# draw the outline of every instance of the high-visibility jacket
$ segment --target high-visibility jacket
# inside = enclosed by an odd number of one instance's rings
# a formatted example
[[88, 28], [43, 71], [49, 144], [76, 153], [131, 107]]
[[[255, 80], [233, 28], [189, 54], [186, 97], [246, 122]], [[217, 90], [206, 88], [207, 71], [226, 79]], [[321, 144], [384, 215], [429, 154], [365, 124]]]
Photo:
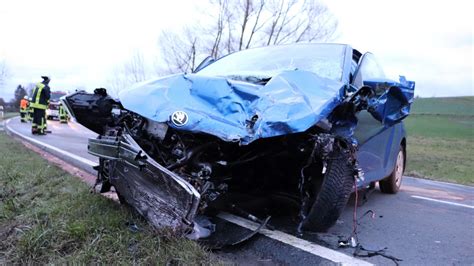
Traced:
[[43, 83], [44, 82], [40, 82], [38, 83], [37, 83], [32, 96], [32, 100], [30, 104], [31, 108], [43, 109], [47, 109], [48, 103], [49, 105], [50, 93], [50, 89], [48, 85]]
[[20, 109], [22, 110], [26, 110], [28, 106], [28, 100], [24, 99], [21, 99], [20, 104]]

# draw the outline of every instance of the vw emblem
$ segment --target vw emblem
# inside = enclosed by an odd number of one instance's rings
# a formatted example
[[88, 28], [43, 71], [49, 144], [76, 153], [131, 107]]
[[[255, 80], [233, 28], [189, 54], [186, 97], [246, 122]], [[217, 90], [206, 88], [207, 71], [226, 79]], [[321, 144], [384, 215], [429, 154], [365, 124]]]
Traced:
[[182, 111], [176, 111], [172, 114], [171, 119], [172, 123], [177, 126], [184, 126], [188, 121], [188, 116], [186, 112]]

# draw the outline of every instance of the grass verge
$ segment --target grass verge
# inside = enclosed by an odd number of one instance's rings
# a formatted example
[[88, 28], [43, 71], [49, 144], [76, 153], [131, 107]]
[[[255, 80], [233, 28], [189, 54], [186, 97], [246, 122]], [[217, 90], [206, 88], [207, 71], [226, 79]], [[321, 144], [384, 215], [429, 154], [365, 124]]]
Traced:
[[205, 250], [193, 241], [174, 237], [169, 234], [155, 230], [130, 210], [102, 196], [90, 193], [87, 185], [57, 167], [50, 165], [42, 158], [5, 134], [0, 134], [0, 264], [62, 264], [66, 263], [97, 264], [161, 264], [214, 264], [215, 262]]
[[10, 113], [5, 113], [4, 112], [3, 117], [4, 118], [0, 117], [0, 122], [4, 120], [8, 120], [6, 119], [11, 118], [15, 116], [20, 115], [19, 113], [12, 113], [8, 112]]
[[19, 116], [19, 113], [13, 112], [6, 112], [8, 113], [4, 113], [3, 119], [2, 117], [0, 117], [0, 121], [5, 120], [6, 120], [15, 116]]

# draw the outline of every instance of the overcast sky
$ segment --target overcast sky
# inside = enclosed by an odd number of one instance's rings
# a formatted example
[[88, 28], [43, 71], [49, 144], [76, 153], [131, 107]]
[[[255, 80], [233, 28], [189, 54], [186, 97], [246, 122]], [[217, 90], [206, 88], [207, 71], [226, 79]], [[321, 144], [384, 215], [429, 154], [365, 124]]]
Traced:
[[[78, 87], [93, 88], [106, 87], [115, 67], [131, 57], [136, 50], [142, 52], [150, 66], [154, 64], [158, 55], [157, 40], [161, 29], [177, 29], [187, 23], [196, 23], [196, 5], [200, 2], [191, 0], [151, 1], [138, 0], [128, 1], [108, 1], [86, 0], [75, 1], [35, 0], [1, 0], [0, 5], [0, 60], [4, 57], [13, 75], [4, 89], [0, 88], [0, 96], [9, 100], [16, 85], [40, 81], [40, 75], [49, 75], [52, 79], [51, 86], [53, 90], [73, 90]], [[339, 21], [338, 37], [336, 42], [348, 43], [363, 52], [371, 51], [378, 57], [389, 76], [396, 77], [401, 74], [417, 82], [416, 93], [424, 97], [474, 95], [472, 83], [473, 71], [473, 37], [470, 1], [453, 0], [449, 1], [379, 0], [326, 0], [325, 2]]]

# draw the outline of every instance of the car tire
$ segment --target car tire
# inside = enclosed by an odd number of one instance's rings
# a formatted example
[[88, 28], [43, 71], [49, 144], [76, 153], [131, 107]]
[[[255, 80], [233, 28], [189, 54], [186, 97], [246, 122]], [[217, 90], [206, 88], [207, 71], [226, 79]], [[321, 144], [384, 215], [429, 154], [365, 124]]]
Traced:
[[386, 178], [380, 181], [379, 182], [379, 186], [382, 193], [392, 194], [396, 194], [400, 189], [402, 181], [404, 169], [405, 167], [405, 152], [403, 147], [400, 147], [400, 149], [397, 155], [397, 157], [394, 168], [391, 174]]
[[308, 231], [319, 232], [324, 232], [334, 225], [347, 204], [354, 185], [354, 168], [351, 164], [348, 152], [344, 151], [339, 151], [332, 154], [331, 157], [338, 159], [329, 160], [326, 173], [320, 186], [314, 186], [314, 190], [315, 200], [308, 213], [306, 218], [303, 222], [303, 229]]

